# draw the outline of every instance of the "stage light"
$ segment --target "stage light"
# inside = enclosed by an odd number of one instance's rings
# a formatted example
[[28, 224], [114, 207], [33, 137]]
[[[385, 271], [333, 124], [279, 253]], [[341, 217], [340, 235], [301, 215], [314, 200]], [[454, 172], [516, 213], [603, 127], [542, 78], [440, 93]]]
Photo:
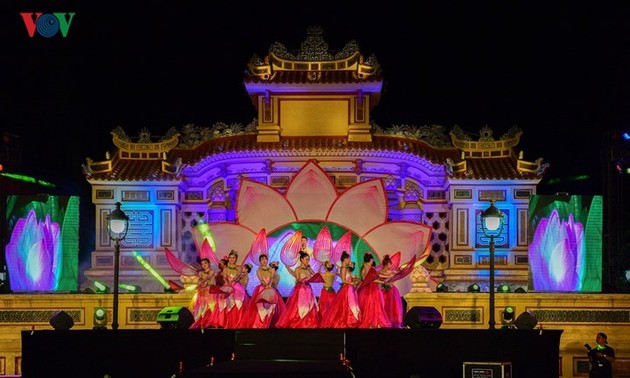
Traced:
[[436, 292], [448, 292], [449, 289], [448, 288], [444, 283], [438, 283], [436, 287]]
[[128, 284], [121, 283], [120, 285], [119, 283], [119, 288], [126, 290], [127, 293], [131, 293], [134, 294], [142, 292], [141, 286]]
[[502, 328], [504, 329], [515, 328], [514, 323], [513, 325], [515, 318], [515, 308], [512, 306], [506, 306], [503, 311], [502, 314]]
[[476, 283], [472, 283], [474, 284], [469, 285], [467, 290], [469, 291], [467, 292], [480, 292], [480, 286]]
[[105, 309], [100, 307], [96, 308], [95, 308], [93, 321], [94, 319], [94, 324], [93, 329], [106, 329], [107, 327], [107, 313]]
[[96, 288], [96, 293], [99, 294], [104, 294], [109, 293], [110, 289], [109, 286], [103, 283], [98, 281], [94, 281], [94, 284]]
[[499, 284], [497, 288], [497, 292], [502, 293], [509, 293], [511, 292], [511, 288], [506, 284]]

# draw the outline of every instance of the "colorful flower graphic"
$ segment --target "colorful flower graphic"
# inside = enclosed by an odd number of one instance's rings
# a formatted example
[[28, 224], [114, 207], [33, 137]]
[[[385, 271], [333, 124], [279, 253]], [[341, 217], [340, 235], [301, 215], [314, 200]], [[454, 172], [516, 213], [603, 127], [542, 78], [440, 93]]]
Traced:
[[21, 218], [17, 221], [12, 233], [10, 241], [6, 247], [6, 256], [7, 264], [10, 270], [10, 283], [12, 291], [41, 290], [53, 290], [57, 289], [59, 271], [62, 263], [57, 259], [61, 257], [60, 228], [59, 224], [51, 221], [51, 217], [47, 214], [44, 221], [38, 220], [35, 211], [30, 210], [25, 218]]
[[584, 228], [582, 224], [574, 221], [574, 216], [570, 214], [567, 221], [561, 220], [558, 211], [554, 209], [548, 217], [541, 220], [536, 229], [532, 242], [529, 247], [529, 255], [533, 286], [536, 291], [580, 291], [585, 273], [585, 249]]

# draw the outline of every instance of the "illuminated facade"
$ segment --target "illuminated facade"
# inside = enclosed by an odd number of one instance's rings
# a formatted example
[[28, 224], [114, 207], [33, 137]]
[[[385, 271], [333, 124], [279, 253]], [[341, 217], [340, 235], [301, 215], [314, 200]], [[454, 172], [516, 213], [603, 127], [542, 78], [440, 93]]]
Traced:
[[[118, 201], [130, 219], [129, 232], [121, 247], [121, 282], [139, 284], [145, 292], [163, 289], [134, 258], [131, 252], [136, 251], [166, 279], [180, 279], [165, 260], [164, 247], [174, 251], [183, 262], [195, 263], [198, 254], [192, 240], [192, 230], [200, 220], [213, 224], [239, 222], [237, 198], [243, 179], [264, 184], [284, 195], [297, 173], [309, 162], [313, 162], [326, 173], [339, 193], [344, 193], [358, 184], [375, 179], [382, 180], [388, 221], [412, 222], [430, 227], [430, 255], [412, 275], [413, 291], [430, 291], [435, 282], [445, 280], [451, 290], [463, 291], [474, 281], [487, 290], [488, 260], [488, 240], [484, 240], [479, 215], [493, 199], [507, 217], [503, 233], [496, 238], [496, 283], [506, 283], [515, 287], [528, 287], [528, 204], [547, 167], [540, 158], [534, 162], [525, 161], [517, 148], [522, 131], [515, 127], [497, 139], [489, 127], [481, 128], [479, 137], [473, 138], [455, 125], [448, 133], [443, 126], [393, 125], [381, 128], [369, 114], [379, 101], [383, 82], [379, 62], [372, 56], [365, 58], [353, 40], [337, 53], [329, 51], [320, 29], [310, 28], [300, 50], [292, 53], [282, 43], [275, 43], [263, 59], [253, 56], [243, 83], [259, 115], [248, 125], [219, 123], [209, 127], [186, 125], [180, 130], [172, 129], [158, 141], [144, 128], [138, 138], [131, 138], [120, 127], [112, 132], [115, 149], [101, 161], [87, 160], [83, 167], [86, 178], [92, 186], [92, 200], [96, 208], [96, 249], [92, 253], [91, 266], [85, 273], [87, 280], [111, 281], [113, 266], [113, 248], [106, 232], [105, 218]], [[233, 247], [244, 252], [249, 249], [248, 241], [234, 235]]]

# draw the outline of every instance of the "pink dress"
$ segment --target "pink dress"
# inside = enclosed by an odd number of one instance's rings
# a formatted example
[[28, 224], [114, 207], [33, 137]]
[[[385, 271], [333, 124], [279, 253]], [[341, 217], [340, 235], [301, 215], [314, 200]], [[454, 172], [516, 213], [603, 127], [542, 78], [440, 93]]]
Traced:
[[298, 282], [289, 296], [286, 303], [286, 308], [275, 326], [278, 328], [318, 328], [320, 319], [317, 302], [310, 284], [298, 281], [309, 277], [313, 274], [310, 268], [303, 268], [299, 267], [295, 270]]
[[323, 318], [325, 314], [335, 301], [336, 295], [333, 285], [336, 274], [332, 272], [321, 273], [325, 280], [328, 280], [329, 282], [325, 282], [320, 293], [318, 304], [319, 308], [320, 318], [324, 319]]
[[384, 303], [385, 311], [391, 323], [391, 328], [403, 328], [403, 308], [402, 299], [399, 291], [397, 287], [393, 285], [389, 284], [382, 284], [381, 287], [383, 292], [384, 298]]
[[353, 274], [349, 274], [344, 271], [345, 268], [342, 268], [342, 276], [345, 275], [344, 281], [339, 291], [336, 295], [335, 300], [331, 307], [322, 318], [320, 324], [320, 328], [356, 328], [359, 326], [360, 318], [360, 312], [359, 303], [355, 287], [352, 282]]
[[226, 285], [231, 286], [233, 290], [231, 294], [226, 297], [225, 320], [225, 324], [224, 328], [239, 328], [243, 314], [244, 314], [248, 300], [248, 296], [242, 284], [236, 281], [238, 275], [242, 268], [239, 266], [232, 267], [228, 266], [224, 270], [226, 281]]
[[[361, 319], [359, 324], [359, 328], [391, 328], [391, 323], [385, 311], [384, 302], [384, 297], [380, 285], [376, 281], [372, 281], [358, 291], [359, 304], [361, 315]], [[378, 276], [374, 267], [370, 267], [370, 271], [367, 276], [375, 275]]]
[[215, 277], [216, 286], [208, 287], [209, 294], [207, 294], [206, 299], [208, 308], [198, 323], [200, 323], [200, 328], [225, 328], [226, 320], [227, 297], [234, 290], [231, 286], [224, 283], [223, 273], [219, 272]]
[[209, 287], [213, 285], [214, 281], [214, 272], [199, 271], [198, 276], [198, 282], [196, 292], [190, 307], [191, 311], [193, 315], [194, 321], [190, 328], [198, 329], [202, 327], [201, 320], [209, 308], [208, 295], [209, 297]]
[[261, 268], [262, 271], [259, 276], [262, 277], [260, 284], [254, 288], [253, 292], [243, 316], [242, 323], [240, 328], [274, 328], [279, 319], [281, 314], [285, 311], [286, 307], [281, 295], [277, 289], [271, 285], [272, 275], [269, 268], [266, 270]]

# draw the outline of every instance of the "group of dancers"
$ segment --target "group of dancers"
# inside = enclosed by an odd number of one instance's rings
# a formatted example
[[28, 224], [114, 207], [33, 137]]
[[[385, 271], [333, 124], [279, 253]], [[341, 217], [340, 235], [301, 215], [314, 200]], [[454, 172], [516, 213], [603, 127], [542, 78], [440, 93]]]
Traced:
[[[251, 266], [238, 264], [238, 253], [232, 250], [227, 257], [218, 262], [218, 271], [212, 270], [209, 258], [201, 259], [201, 268], [197, 275], [197, 291], [190, 305], [194, 318], [193, 329], [220, 328], [403, 328], [403, 305], [400, 293], [391, 280], [395, 277], [400, 278], [400, 270], [392, 268], [392, 260], [388, 254], [383, 258], [382, 266], [377, 269], [373, 254], [367, 251], [363, 257], [363, 264], [358, 275], [354, 272], [355, 264], [347, 252], [343, 251], [338, 265], [330, 261], [325, 261], [320, 272], [312, 270], [310, 253], [299, 251], [299, 264], [294, 268], [284, 265], [295, 279], [295, 285], [285, 301], [277, 288], [280, 277], [278, 273], [279, 265], [276, 261], [270, 263], [267, 254], [260, 254], [258, 267], [255, 273], [260, 282], [248, 295], [247, 288]], [[312, 287], [314, 283], [323, 283], [319, 297], [316, 297]], [[339, 289], [335, 290], [336, 281], [340, 282]]]

